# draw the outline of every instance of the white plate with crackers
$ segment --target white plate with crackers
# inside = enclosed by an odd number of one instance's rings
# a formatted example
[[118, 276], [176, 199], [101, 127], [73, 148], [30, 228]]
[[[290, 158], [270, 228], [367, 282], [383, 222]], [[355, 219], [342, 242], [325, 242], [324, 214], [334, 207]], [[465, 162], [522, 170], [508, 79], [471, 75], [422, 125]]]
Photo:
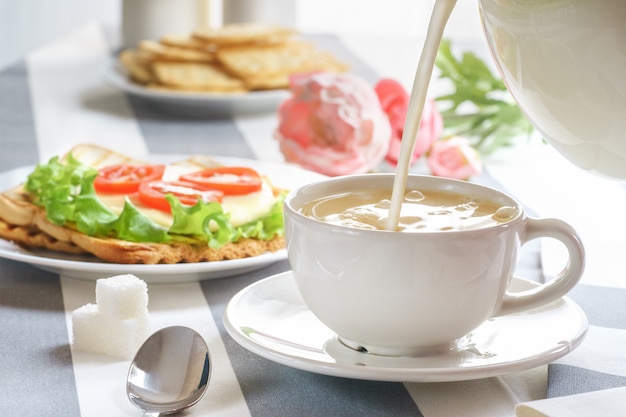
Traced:
[[115, 64], [106, 72], [104, 78], [107, 84], [124, 92], [159, 105], [165, 110], [176, 110], [180, 111], [193, 110], [212, 113], [227, 114], [242, 112], [247, 113], [269, 112], [276, 111], [281, 102], [289, 97], [289, 92], [283, 89], [243, 92], [221, 93], [171, 90], [149, 87], [132, 82], [125, 71]]
[[350, 67], [331, 54], [300, 38], [295, 30], [279, 26], [256, 23], [229, 24], [216, 29], [198, 29], [185, 33], [163, 35], [159, 40], [142, 40], [135, 47], [122, 50], [117, 57], [117, 65], [110, 69], [105, 78], [109, 84], [126, 92], [174, 108], [194, 108], [216, 112], [246, 112], [275, 111], [281, 102], [289, 96], [290, 77], [295, 74], [317, 71], [345, 72]]
[[[133, 274], [149, 283], [174, 283], [191, 282], [228, 277], [256, 270], [287, 259], [286, 249], [249, 258], [209, 262], [147, 265], [143, 264], [120, 264], [108, 263], [89, 255], [70, 255], [47, 250], [26, 249], [0, 238], [0, 257], [28, 264], [39, 269], [67, 277], [92, 281], [110, 276], [121, 274]], [[226, 165], [248, 166], [269, 177], [275, 185], [289, 190], [322, 179], [323, 175], [289, 164], [228, 157], [213, 157]], [[0, 190], [10, 189], [26, 179], [34, 167], [24, 167], [0, 173]], [[169, 162], [182, 159], [186, 156], [176, 155], [152, 155], [149, 160]]]

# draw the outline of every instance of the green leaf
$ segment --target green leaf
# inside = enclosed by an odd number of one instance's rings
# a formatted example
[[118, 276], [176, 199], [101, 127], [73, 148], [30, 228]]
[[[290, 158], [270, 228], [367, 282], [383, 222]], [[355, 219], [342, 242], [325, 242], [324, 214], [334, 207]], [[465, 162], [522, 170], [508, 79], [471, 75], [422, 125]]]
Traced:
[[530, 136], [533, 127], [510, 96], [502, 79], [493, 74], [486, 63], [471, 52], [464, 52], [459, 59], [453, 54], [450, 40], [443, 39], [435, 63], [439, 71], [439, 78], [450, 81], [452, 91], [435, 98], [444, 121], [444, 135], [449, 136], [466, 136], [480, 154], [489, 154], [501, 147], [510, 146], [516, 138], [523, 135]]
[[100, 203], [93, 187], [93, 182], [98, 172], [93, 169], [82, 164], [70, 155], [64, 164], [57, 157], [53, 157], [47, 164], [39, 164], [29, 176], [24, 188], [33, 195], [35, 204], [44, 208], [49, 220], [55, 224], [62, 225], [69, 223], [77, 223], [80, 231], [90, 231], [95, 223], [108, 221], [117, 216]]
[[212, 202], [206, 203], [199, 200], [194, 206], [184, 206], [172, 195], [167, 195], [166, 197], [170, 204], [174, 221], [169, 230], [171, 233], [183, 235], [192, 236], [200, 240], [207, 241], [210, 246], [216, 248], [220, 247], [229, 242], [234, 241], [238, 238], [237, 232], [230, 222], [230, 216], [223, 212], [222, 206], [216, 202]]
[[281, 235], [284, 233], [283, 204], [286, 193], [284, 193], [279, 196], [278, 201], [273, 206], [269, 213], [264, 217], [255, 221], [240, 226], [239, 229], [243, 237], [256, 238], [263, 240], [268, 240], [277, 235]]
[[174, 241], [205, 244], [217, 248], [243, 237], [251, 237], [261, 239], [270, 239], [285, 232], [282, 214], [282, 203], [284, 195], [275, 203], [269, 214], [262, 218], [236, 228], [230, 222], [230, 214], [224, 213], [222, 205], [216, 202], [205, 203], [200, 200], [195, 206], [183, 206], [178, 199], [171, 195], [166, 196], [172, 209], [173, 223], [169, 229], [164, 228], [145, 215], [127, 199], [119, 216], [102, 203], [98, 197], [93, 184], [98, 171], [82, 164], [70, 154], [65, 162], [56, 157], [50, 159], [48, 163], [37, 165], [28, 178], [24, 188], [31, 194], [33, 203], [44, 208], [48, 219], [55, 224], [72, 227], [90, 236], [116, 238], [136, 242], [169, 242]]
[[155, 242], [159, 243], [168, 242], [172, 240], [166, 229], [158, 225], [152, 219], [142, 214], [127, 198], [123, 209], [119, 216], [111, 222], [101, 225], [100, 230], [96, 229], [96, 235], [103, 236], [109, 236], [124, 240], [135, 242]]

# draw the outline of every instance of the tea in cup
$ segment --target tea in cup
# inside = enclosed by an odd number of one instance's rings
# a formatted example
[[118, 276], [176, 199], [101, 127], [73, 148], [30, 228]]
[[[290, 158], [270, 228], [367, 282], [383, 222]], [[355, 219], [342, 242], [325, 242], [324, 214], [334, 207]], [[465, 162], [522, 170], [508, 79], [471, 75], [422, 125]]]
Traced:
[[[429, 176], [409, 175], [397, 230], [385, 229], [394, 178], [394, 174], [364, 174], [325, 179], [292, 191], [286, 198], [284, 208], [287, 251], [295, 282], [307, 306], [316, 317], [336, 334], [342, 343], [353, 349], [386, 356], [417, 356], [457, 348], [459, 340], [490, 318], [535, 308], [559, 299], [577, 284], [584, 270], [584, 249], [576, 232], [566, 223], [557, 219], [536, 219], [528, 217], [518, 202], [500, 191], [468, 182]], [[520, 246], [536, 238], [554, 238], [563, 243], [568, 253], [568, 262], [561, 274], [545, 284], [521, 293], [508, 293], [507, 287], [513, 278]]]

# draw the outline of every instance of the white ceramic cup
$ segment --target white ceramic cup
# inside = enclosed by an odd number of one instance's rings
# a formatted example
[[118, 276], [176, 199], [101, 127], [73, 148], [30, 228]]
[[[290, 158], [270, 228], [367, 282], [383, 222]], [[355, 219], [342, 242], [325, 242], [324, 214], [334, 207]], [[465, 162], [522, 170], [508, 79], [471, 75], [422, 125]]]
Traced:
[[[285, 200], [284, 209], [288, 257], [296, 283], [306, 304], [322, 323], [335, 332], [344, 344], [355, 349], [388, 356], [419, 356], [442, 350], [455, 349], [462, 338], [489, 318], [535, 308], [556, 300], [564, 295], [577, 284], [584, 270], [584, 249], [576, 232], [566, 223], [557, 219], [535, 219], [527, 217], [519, 203], [504, 193], [472, 183], [436, 177], [411, 175], [408, 179], [407, 189], [444, 190], [486, 198], [492, 201], [517, 208], [519, 215], [508, 222], [471, 230], [436, 232], [407, 232], [359, 229], [327, 223], [304, 215], [299, 211], [305, 203], [324, 196], [376, 188], [392, 189], [394, 174], [365, 174], [325, 179], [292, 191]], [[508, 293], [507, 287], [513, 276], [520, 246], [536, 238], [553, 238], [562, 242], [567, 250], [569, 259], [561, 274], [546, 284], [522, 293]]]

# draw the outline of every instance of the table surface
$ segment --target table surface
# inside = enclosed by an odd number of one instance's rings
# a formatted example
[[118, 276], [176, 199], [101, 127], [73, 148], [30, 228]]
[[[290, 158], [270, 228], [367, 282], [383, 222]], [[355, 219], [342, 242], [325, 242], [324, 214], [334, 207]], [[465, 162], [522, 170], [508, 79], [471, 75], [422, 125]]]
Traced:
[[[519, 372], [470, 381], [432, 383], [382, 382], [327, 376], [284, 366], [260, 357], [239, 346], [226, 332], [222, 319], [226, 305], [235, 293], [258, 280], [290, 269], [285, 259], [254, 271], [226, 278], [187, 283], [149, 285], [151, 327], [155, 330], [170, 325], [185, 325], [198, 330], [209, 344], [213, 366], [209, 389], [201, 401], [188, 413], [197, 416], [364, 415], [381, 416], [513, 416], [515, 404], [536, 399], [626, 385], [626, 366], [620, 358], [626, 344], [622, 329], [626, 328], [626, 273], [625, 256], [624, 219], [614, 215], [626, 198], [622, 184], [579, 171], [542, 143], [523, 143], [486, 160], [486, 173], [475, 180], [505, 189], [523, 202], [532, 213], [565, 219], [578, 229], [587, 248], [589, 262], [582, 283], [570, 295], [587, 313], [591, 326], [587, 338], [577, 350], [554, 363]], [[104, 84], [102, 76], [112, 63], [112, 44], [106, 32], [99, 25], [88, 25], [70, 36], [53, 42], [0, 73], [0, 170], [5, 171], [43, 161], [79, 143], [97, 143], [135, 155], [199, 153], [277, 162], [284, 161], [271, 134], [276, 124], [276, 113], [200, 117], [156, 107]], [[94, 300], [94, 282], [61, 276], [18, 262], [4, 259], [0, 261], [0, 407], [6, 415], [37, 416], [137, 416], [142, 414], [126, 398], [124, 384], [130, 361], [76, 351], [71, 346], [71, 311]], [[311, 39], [351, 63], [353, 71], [373, 83], [382, 76], [397, 78], [409, 87], [421, 47], [420, 39], [356, 39], [317, 35]], [[558, 269], [558, 251], [532, 245], [522, 256], [520, 268], [538, 280]], [[485, 53], [482, 45], [476, 45], [477, 53]]]

